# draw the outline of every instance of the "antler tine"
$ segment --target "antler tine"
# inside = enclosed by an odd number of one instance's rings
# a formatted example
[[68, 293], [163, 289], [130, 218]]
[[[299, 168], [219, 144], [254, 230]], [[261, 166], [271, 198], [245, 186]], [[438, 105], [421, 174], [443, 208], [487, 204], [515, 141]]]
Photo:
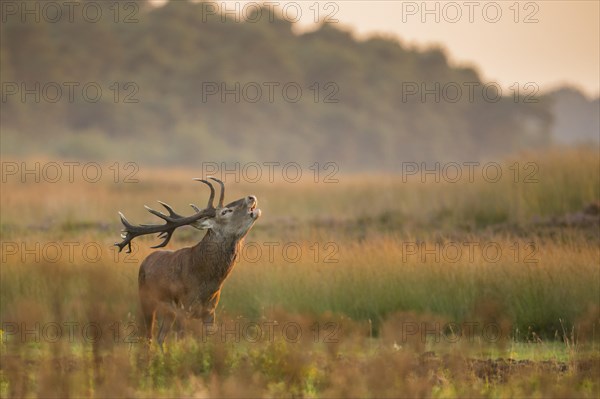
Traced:
[[122, 222], [125, 227], [129, 227], [132, 226], [125, 217], [123, 213], [119, 211], [118, 213]]
[[161, 243], [151, 247], [152, 248], [159, 248], [164, 247], [168, 244], [175, 229], [173, 228], [172, 230], [168, 231], [161, 232], [158, 236], [158, 238], [164, 238], [164, 239]]
[[120, 217], [122, 223], [125, 227], [125, 230], [121, 230], [127, 233], [123, 234], [122, 232], [121, 237], [121, 238], [125, 239], [123, 241], [119, 243], [115, 243], [114, 245], [119, 247], [119, 252], [121, 252], [125, 246], [129, 246], [125, 253], [131, 253], [131, 241], [134, 237], [131, 234], [127, 229], [134, 227], [134, 226], [130, 224], [122, 212], [119, 211], [118, 213]]
[[[177, 218], [181, 218], [182, 216], [176, 213], [172, 208], [172, 207], [165, 203], [161, 201], [156, 201], [159, 203], [165, 208], [166, 208], [169, 213], [169, 216], [173, 218], [173, 217]], [[199, 210], [196, 211], [199, 212]]]
[[119, 213], [122, 223], [124, 227], [122, 237], [123, 241], [114, 245], [118, 246], [120, 251], [127, 247], [127, 253], [131, 253], [131, 241], [136, 237], [149, 234], [159, 233], [158, 237], [164, 240], [159, 244], [151, 248], [158, 248], [166, 246], [170, 240], [175, 230], [180, 227], [192, 224], [200, 219], [214, 217], [215, 215], [215, 208], [204, 209], [192, 215], [184, 217], [173, 211], [171, 207], [163, 203], [161, 203], [169, 212], [169, 216], [145, 206], [149, 212], [165, 221], [165, 223], [157, 225], [149, 224], [134, 225], [128, 222], [124, 215], [120, 212]]
[[[215, 189], [211, 183], [203, 179], [195, 178], [194, 180], [200, 181], [209, 186], [211, 193], [208, 201], [207, 208], [202, 210], [192, 204], [190, 204], [196, 213], [189, 216], [183, 216], [175, 212], [172, 207], [164, 202], [158, 201], [168, 212], [168, 215], [146, 206], [145, 207], [149, 212], [165, 221], [165, 224], [156, 225], [150, 224], [132, 225], [120, 211], [119, 214], [124, 227], [122, 236], [123, 241], [114, 245], [118, 246], [120, 252], [127, 246], [127, 252], [131, 253], [131, 241], [138, 236], [150, 234], [159, 233], [158, 238], [163, 239], [161, 243], [151, 248], [158, 248], [166, 246], [170, 240], [175, 230], [179, 227], [192, 224], [200, 219], [214, 217], [216, 210], [214, 206]], [[224, 189], [224, 185], [220, 180], [212, 178], [221, 185], [221, 193], [219, 207], [223, 207]]]
[[144, 205], [144, 208], [149, 211], [149, 212], [166, 221], [168, 221], [172, 220], [169, 216], [165, 215], [162, 213], [151, 208], [146, 205]]
[[211, 179], [215, 181], [221, 186], [221, 190], [220, 195], [218, 207], [220, 208], [224, 207], [223, 206], [225, 191], [224, 183], [220, 180], [214, 177], [208, 177]]
[[[211, 183], [206, 180], [198, 178], [194, 178], [193, 180], [202, 182], [203, 183], [209, 186], [211, 193], [208, 201], [207, 208], [212, 209], [214, 209], [213, 201], [215, 196], [215, 190]], [[198, 208], [194, 206], [192, 206], [196, 211]]]

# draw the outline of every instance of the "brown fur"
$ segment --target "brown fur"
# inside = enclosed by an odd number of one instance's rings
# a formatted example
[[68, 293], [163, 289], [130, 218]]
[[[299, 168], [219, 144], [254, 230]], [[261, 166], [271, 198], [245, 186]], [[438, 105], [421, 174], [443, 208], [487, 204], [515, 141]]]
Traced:
[[217, 215], [212, 219], [198, 223], [195, 227], [208, 230], [203, 239], [194, 246], [172, 251], [158, 251], [148, 256], [141, 264], [138, 279], [142, 311], [147, 331], [146, 336], [150, 342], [153, 335], [153, 328], [157, 318], [162, 317], [157, 339], [161, 349], [165, 338], [175, 321], [180, 329], [185, 318], [201, 319], [205, 323], [214, 323], [216, 309], [223, 284], [232, 269], [245, 236], [260, 215], [260, 210], [251, 210], [256, 203], [255, 197], [250, 196], [229, 204], [217, 210]]

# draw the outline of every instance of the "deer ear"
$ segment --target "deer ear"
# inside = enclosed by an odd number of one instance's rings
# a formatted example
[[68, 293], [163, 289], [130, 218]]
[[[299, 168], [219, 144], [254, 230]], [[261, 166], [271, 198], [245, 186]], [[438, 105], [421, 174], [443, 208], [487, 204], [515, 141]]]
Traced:
[[203, 230], [210, 229], [214, 227], [214, 221], [211, 217], [206, 219], [200, 220], [193, 223], [193, 227], [198, 228], [196, 229]]

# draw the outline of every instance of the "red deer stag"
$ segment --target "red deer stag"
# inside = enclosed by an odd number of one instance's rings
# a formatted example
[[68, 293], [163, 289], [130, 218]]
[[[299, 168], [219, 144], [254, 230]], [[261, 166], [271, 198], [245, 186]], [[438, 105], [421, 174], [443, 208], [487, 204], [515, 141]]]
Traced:
[[148, 234], [159, 233], [158, 237], [164, 239], [161, 243], [151, 248], [165, 247], [178, 227], [189, 225], [207, 231], [202, 240], [194, 246], [172, 251], [157, 251], [145, 258], [140, 267], [138, 280], [141, 306], [147, 333], [148, 343], [152, 341], [153, 328], [157, 318], [162, 318], [157, 339], [161, 351], [166, 335], [176, 321], [179, 328], [185, 318], [201, 319], [204, 323], [213, 324], [215, 317], [215, 311], [223, 284], [232, 269], [244, 238], [261, 214], [260, 209], [256, 209], [257, 199], [252, 195], [239, 199], [224, 206], [224, 185], [222, 181], [212, 177], [221, 187], [220, 197], [217, 209], [213, 205], [215, 190], [211, 183], [202, 179], [193, 179], [208, 185], [211, 191], [207, 206], [202, 210], [190, 203], [196, 213], [190, 216], [178, 215], [168, 204], [158, 201], [168, 211], [167, 215], [145, 206], [149, 212], [163, 219], [166, 223], [158, 225], [131, 225], [120, 211], [119, 214], [124, 227], [123, 241], [115, 244], [121, 252], [128, 245], [127, 253], [131, 251], [131, 241], [136, 237]]

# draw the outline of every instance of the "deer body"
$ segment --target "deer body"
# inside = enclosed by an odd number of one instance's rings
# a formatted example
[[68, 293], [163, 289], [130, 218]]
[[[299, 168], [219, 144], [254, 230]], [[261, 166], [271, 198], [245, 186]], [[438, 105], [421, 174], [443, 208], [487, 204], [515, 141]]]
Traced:
[[[169, 212], [170, 217], [148, 208], [150, 212], [168, 221], [160, 232], [166, 239], [160, 246], [166, 245], [174, 229], [183, 225], [189, 225], [207, 231], [203, 239], [195, 246], [172, 251], [158, 251], [148, 256], [141, 264], [138, 279], [141, 305], [148, 341], [152, 340], [154, 325], [157, 319], [161, 319], [157, 340], [161, 348], [167, 334], [175, 321], [180, 329], [186, 318], [200, 319], [204, 323], [213, 324], [215, 319], [215, 313], [223, 283], [232, 270], [245, 236], [261, 213], [256, 207], [256, 197], [249, 196], [223, 206], [224, 186], [218, 179], [212, 179], [222, 184], [221, 197], [218, 209], [212, 206], [214, 190], [208, 181], [200, 180], [211, 186], [211, 197], [206, 209], [200, 210], [196, 207], [198, 218], [177, 215], [168, 205], [163, 204]], [[134, 238], [139, 235], [157, 232], [157, 225], [132, 226], [122, 217], [126, 234], [122, 243], [116, 244], [122, 249]]]
[[222, 286], [233, 267], [241, 241], [225, 243], [215, 240], [214, 235], [209, 230], [203, 240], [195, 246], [174, 251], [158, 251], [148, 256], [141, 264], [138, 278], [141, 306], [147, 330], [147, 337], [151, 340], [153, 327], [156, 316], [161, 316], [166, 318], [161, 327], [158, 340], [161, 345], [168, 330], [166, 323], [173, 322], [178, 316], [199, 319], [206, 323], [213, 323], [215, 310], [218, 303]]

